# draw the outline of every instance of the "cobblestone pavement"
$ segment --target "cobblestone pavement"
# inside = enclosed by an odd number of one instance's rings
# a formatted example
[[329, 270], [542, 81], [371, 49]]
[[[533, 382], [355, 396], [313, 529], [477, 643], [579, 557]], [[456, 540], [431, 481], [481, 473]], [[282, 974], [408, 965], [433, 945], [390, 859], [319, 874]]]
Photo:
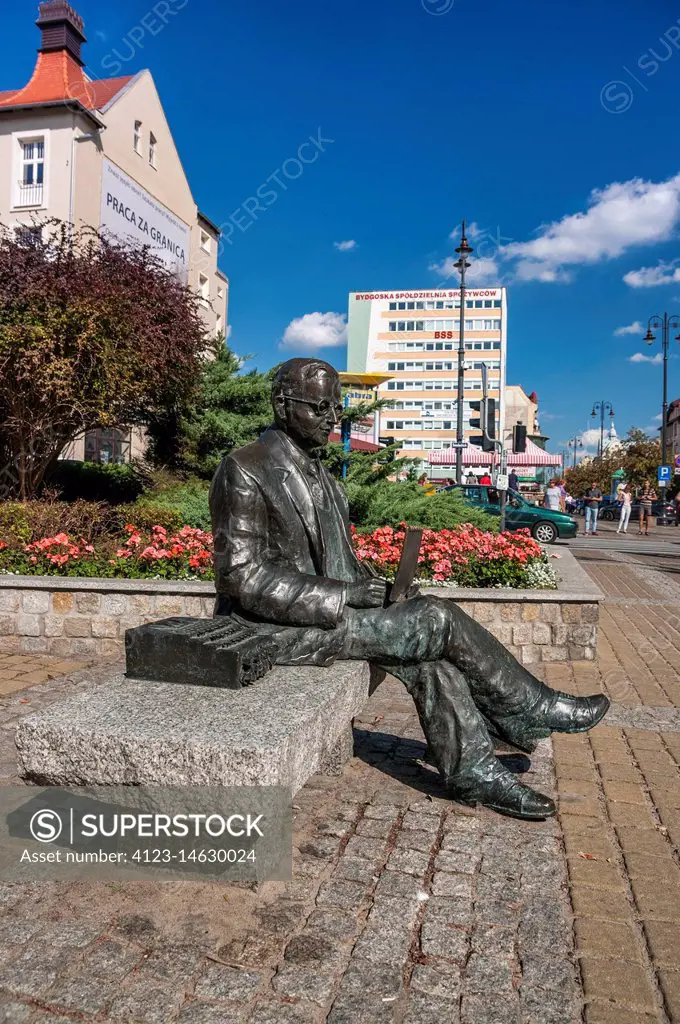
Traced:
[[86, 663], [61, 659], [56, 657], [32, 655], [6, 655], [0, 654], [0, 695], [12, 693], [34, 684], [47, 681], [77, 670], [84, 667]]
[[[68, 1021], [228, 1024], [235, 1021], [430, 1024], [655, 1024], [680, 1020], [680, 701], [673, 666], [680, 664], [679, 605], [630, 568], [602, 558], [585, 563], [607, 594], [598, 662], [543, 665], [546, 681], [573, 692], [607, 691], [616, 699], [607, 723], [586, 736], [562, 737], [543, 743], [531, 763], [520, 755], [507, 761], [532, 784], [559, 797], [559, 818], [545, 823], [520, 823], [446, 801], [428, 757], [412, 704], [398, 682], [387, 679], [355, 722], [356, 755], [340, 778], [314, 777], [295, 798], [293, 881], [250, 887], [183, 882], [45, 883], [0, 886], [0, 1021], [64, 1023]], [[111, 669], [101, 665], [0, 697], [0, 783], [14, 780], [13, 732], [17, 717], [103, 678]], [[626, 580], [637, 579], [630, 594], [622, 592]]]

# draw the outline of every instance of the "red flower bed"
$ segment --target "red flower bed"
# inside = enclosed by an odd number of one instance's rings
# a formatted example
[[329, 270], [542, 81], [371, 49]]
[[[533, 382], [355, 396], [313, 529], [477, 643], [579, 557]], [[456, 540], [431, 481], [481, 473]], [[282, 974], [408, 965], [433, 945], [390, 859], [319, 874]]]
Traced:
[[164, 527], [157, 525], [147, 532], [141, 531], [133, 524], [126, 524], [126, 538], [104, 542], [95, 546], [63, 533], [41, 539], [18, 548], [0, 542], [0, 571], [13, 574], [103, 577], [187, 579], [213, 578], [212, 553], [212, 534], [185, 525], [176, 534], [170, 535]]
[[[0, 572], [27, 575], [50, 575], [92, 577], [188, 579], [213, 579], [213, 539], [210, 533], [186, 525], [172, 535], [159, 524], [145, 532], [129, 522], [123, 538], [111, 538], [94, 546], [62, 532], [19, 547], [11, 547], [0, 540]], [[540, 545], [525, 531], [495, 535], [469, 525], [464, 525], [452, 530], [424, 530], [419, 565], [419, 579], [435, 583], [471, 587], [555, 587], [556, 577]], [[355, 549], [360, 560], [368, 561], [386, 578], [393, 578], [400, 558], [405, 532], [402, 528], [382, 527], [369, 534], [360, 534], [352, 530]]]
[[[465, 523], [453, 530], [424, 530], [419, 563], [419, 578], [438, 583], [453, 583], [464, 586], [534, 586], [533, 581], [522, 582], [528, 566], [539, 564], [548, 568], [546, 557], [540, 544], [533, 539], [526, 529], [511, 533], [491, 534]], [[359, 559], [369, 561], [382, 576], [393, 577], [399, 561], [405, 535], [405, 525], [400, 528], [383, 527], [363, 536], [353, 531], [354, 544]]]

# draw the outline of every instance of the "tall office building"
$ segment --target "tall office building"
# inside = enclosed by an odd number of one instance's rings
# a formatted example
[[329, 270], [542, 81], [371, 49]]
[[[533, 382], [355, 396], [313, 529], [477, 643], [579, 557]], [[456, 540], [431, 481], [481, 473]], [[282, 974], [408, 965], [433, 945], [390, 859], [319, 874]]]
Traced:
[[[423, 466], [429, 468], [429, 452], [450, 448], [456, 439], [460, 289], [442, 289], [431, 291], [350, 293], [348, 321], [348, 372], [387, 373], [391, 378], [380, 386], [379, 397], [389, 399], [394, 406], [381, 412], [380, 436], [392, 436], [400, 445], [400, 454], [422, 460]], [[477, 432], [470, 427], [470, 402], [482, 397], [482, 363], [488, 367], [489, 395], [497, 400], [497, 436], [502, 438], [505, 400], [507, 320], [506, 288], [466, 289], [465, 320], [464, 434], [466, 438]], [[440, 476], [451, 475], [451, 470], [441, 466]]]

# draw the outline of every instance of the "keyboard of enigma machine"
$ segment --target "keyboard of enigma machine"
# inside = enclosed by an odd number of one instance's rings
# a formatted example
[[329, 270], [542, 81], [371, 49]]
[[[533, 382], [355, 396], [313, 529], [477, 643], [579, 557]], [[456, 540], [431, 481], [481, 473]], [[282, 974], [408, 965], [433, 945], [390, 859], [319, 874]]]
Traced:
[[175, 617], [137, 627], [126, 632], [126, 673], [130, 678], [229, 688], [240, 688], [262, 678], [276, 662], [277, 646], [267, 635], [258, 632], [257, 628], [225, 616], [209, 620]]

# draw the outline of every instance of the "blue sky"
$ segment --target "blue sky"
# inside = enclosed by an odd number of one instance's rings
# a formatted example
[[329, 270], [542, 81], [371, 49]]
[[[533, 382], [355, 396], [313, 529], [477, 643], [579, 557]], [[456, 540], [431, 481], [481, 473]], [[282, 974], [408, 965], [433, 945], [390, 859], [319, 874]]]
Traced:
[[[151, 68], [198, 204], [216, 223], [231, 225], [221, 263], [231, 282], [230, 320], [233, 347], [263, 369], [282, 359], [281, 341], [290, 323], [310, 313], [345, 315], [348, 291], [433, 287], [444, 282], [436, 269], [452, 252], [450, 234], [463, 216], [477, 225], [483, 262], [473, 283], [505, 283], [509, 290], [509, 381], [539, 394], [542, 425], [554, 449], [589, 426], [593, 401], [611, 400], [620, 434], [633, 424], [652, 429], [661, 404], [661, 365], [629, 358], [661, 352], [643, 345], [638, 334], [613, 333], [664, 310], [680, 312], [680, 270], [675, 268], [680, 210], [680, 152], [675, 137], [680, 79], [680, 12], [665, 0], [595, 0], [556, 5], [543, 0], [394, 0], [233, 4], [218, 0], [171, 0], [167, 26], [159, 32], [147, 0], [118, 0], [116, 5], [74, 0], [86, 23], [88, 71], [99, 77]], [[21, 86], [31, 73], [37, 41], [30, 4], [12, 4], [3, 13], [6, 28], [1, 89]], [[339, 368], [346, 366], [342, 341], [339, 316], [304, 321], [316, 329], [291, 331], [300, 352], [300, 338]], [[680, 345], [673, 343], [669, 398], [680, 397]], [[309, 164], [292, 164], [301, 144], [320, 134], [328, 142], [303, 150]], [[251, 217], [242, 204], [259, 189], [264, 210]], [[356, 242], [342, 251], [334, 242]]]

